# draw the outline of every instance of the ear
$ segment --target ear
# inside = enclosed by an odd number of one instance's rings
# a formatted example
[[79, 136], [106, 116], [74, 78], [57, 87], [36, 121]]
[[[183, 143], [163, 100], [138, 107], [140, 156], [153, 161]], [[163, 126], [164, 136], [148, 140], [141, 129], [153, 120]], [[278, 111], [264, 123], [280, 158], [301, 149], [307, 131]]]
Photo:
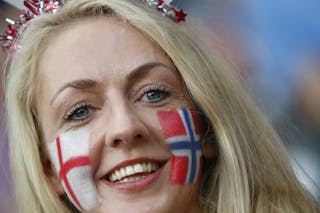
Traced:
[[65, 194], [65, 192], [62, 186], [61, 181], [59, 178], [51, 176], [50, 178], [49, 176], [49, 180], [54, 189], [56, 193], [60, 196]]
[[216, 158], [218, 155], [218, 148], [216, 138], [214, 132], [211, 127], [209, 127], [206, 132], [206, 133], [202, 135], [202, 153], [203, 157], [208, 159], [212, 158]]
[[202, 153], [204, 157], [208, 159], [212, 158], [216, 158], [218, 155], [218, 146], [217, 148], [216, 143], [204, 141], [202, 143]]
[[212, 126], [210, 121], [205, 115], [205, 114], [200, 111], [201, 120], [200, 125], [201, 133], [201, 137], [202, 153], [203, 157], [208, 159], [212, 158], [216, 158], [218, 155], [218, 147], [217, 145], [215, 133]]
[[49, 159], [45, 159], [47, 160], [44, 160], [43, 165], [44, 172], [48, 181], [49, 181], [51, 185], [57, 194], [58, 195], [60, 196], [65, 194], [65, 192], [61, 183], [61, 181], [57, 174], [57, 173], [54, 168], [50, 160]]

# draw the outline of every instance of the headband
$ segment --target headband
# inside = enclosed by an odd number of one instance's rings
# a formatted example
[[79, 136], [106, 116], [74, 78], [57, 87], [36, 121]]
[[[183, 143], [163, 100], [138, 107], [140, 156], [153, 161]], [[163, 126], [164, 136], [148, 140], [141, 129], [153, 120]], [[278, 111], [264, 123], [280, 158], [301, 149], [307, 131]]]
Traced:
[[[4, 35], [0, 35], [0, 45], [4, 51], [9, 52], [10, 56], [13, 56], [16, 50], [20, 48], [18, 41], [18, 36], [24, 29], [27, 23], [34, 18], [41, 15], [45, 13], [55, 13], [69, 0], [24, 0], [25, 9], [21, 11], [21, 13], [18, 20], [13, 20], [9, 18], [5, 20], [8, 24], [8, 27]], [[171, 5], [172, 0], [140, 0], [145, 4], [155, 9], [171, 19], [176, 22], [180, 22], [185, 21], [186, 14], [183, 10], [179, 10], [175, 8]]]

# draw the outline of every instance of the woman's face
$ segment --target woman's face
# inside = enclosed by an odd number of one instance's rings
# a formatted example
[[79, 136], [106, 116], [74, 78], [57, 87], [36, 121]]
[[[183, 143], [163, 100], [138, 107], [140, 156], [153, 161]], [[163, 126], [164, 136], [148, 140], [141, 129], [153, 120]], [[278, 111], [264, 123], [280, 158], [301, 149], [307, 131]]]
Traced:
[[[88, 132], [89, 152], [93, 173], [93, 180], [102, 201], [92, 212], [198, 212], [197, 196], [200, 183], [181, 185], [171, 185], [170, 180], [171, 159], [172, 155], [164, 139], [157, 115], [157, 111], [176, 109], [183, 107], [194, 108], [193, 104], [187, 96], [181, 77], [167, 55], [163, 52], [142, 34], [133, 28], [115, 20], [98, 18], [82, 20], [65, 27], [52, 39], [41, 57], [39, 64], [40, 89], [38, 105], [40, 122], [46, 144], [50, 144], [59, 135], [81, 129]], [[140, 163], [152, 163], [154, 172], [145, 174], [135, 179], [123, 178], [127, 180], [111, 182], [112, 173], [128, 166], [133, 166]]]

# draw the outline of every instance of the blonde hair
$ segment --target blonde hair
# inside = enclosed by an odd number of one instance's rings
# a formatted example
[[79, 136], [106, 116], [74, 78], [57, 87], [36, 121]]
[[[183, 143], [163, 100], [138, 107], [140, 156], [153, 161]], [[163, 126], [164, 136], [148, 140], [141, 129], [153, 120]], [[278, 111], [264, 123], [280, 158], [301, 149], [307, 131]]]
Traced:
[[56, 14], [43, 15], [31, 21], [23, 35], [21, 41], [22, 48], [18, 52], [11, 65], [6, 82], [6, 108], [7, 112], [11, 155], [11, 162], [18, 204], [21, 212], [71, 212], [58, 197], [46, 176], [43, 164], [46, 153], [42, 144], [40, 126], [37, 116], [37, 96], [36, 92], [39, 85], [37, 81], [37, 65], [41, 54], [50, 40], [63, 26], [81, 18], [102, 16], [115, 18], [132, 26], [140, 31], [166, 52], [176, 66], [185, 82], [187, 88], [196, 105], [204, 112], [215, 135], [215, 142], [219, 151], [219, 155], [216, 161], [208, 159], [205, 167], [199, 199], [203, 212], [235, 212], [239, 213], [258, 212], [316, 212], [318, 208], [314, 200], [303, 188], [296, 178], [287, 158], [287, 154], [277, 135], [250, 101], [233, 75], [221, 66], [221, 61], [205, 50], [190, 33], [189, 29], [183, 24], [177, 24], [153, 10], [136, 1], [104, 0], [74, 0], [69, 2]]

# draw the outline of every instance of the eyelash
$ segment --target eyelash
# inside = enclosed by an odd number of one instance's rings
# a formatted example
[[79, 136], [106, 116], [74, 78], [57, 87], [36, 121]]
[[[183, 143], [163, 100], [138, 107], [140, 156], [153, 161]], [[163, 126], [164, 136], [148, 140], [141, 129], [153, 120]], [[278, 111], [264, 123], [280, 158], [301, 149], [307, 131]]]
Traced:
[[145, 102], [146, 102], [150, 104], [155, 104], [159, 103], [169, 97], [171, 94], [170, 90], [166, 87], [159, 85], [149, 85], [142, 89], [140, 93], [139, 94], [139, 99], [137, 100], [142, 100], [146, 94], [153, 92], [160, 92], [162, 96], [156, 100], [142, 101]]
[[[139, 97], [138, 101], [146, 102], [148, 104], [153, 104], [155, 105], [161, 102], [167, 98], [171, 95], [171, 93], [169, 89], [163, 86], [157, 85], [149, 85], [142, 89], [139, 95]], [[89, 103], [79, 103], [71, 108], [63, 117], [64, 122], [80, 122], [86, 120], [91, 114], [93, 109], [91, 104]], [[143, 99], [145, 95], [150, 94], [152, 92], [160, 92], [161, 97], [160, 97], [155, 100], [141, 100]], [[86, 115], [81, 117], [82, 118], [73, 118], [78, 110], [81, 110], [79, 109], [84, 109], [88, 110], [87, 114]]]
[[[65, 120], [63, 121], [70, 122], [79, 122], [84, 120], [88, 118], [88, 115], [92, 113], [92, 105], [88, 103], [80, 103], [74, 106], [65, 114], [63, 118]], [[76, 119], [72, 119], [72, 118], [78, 110], [82, 109], [86, 109], [84, 108], [88, 108], [89, 111], [87, 116], [86, 116], [82, 118]]]

